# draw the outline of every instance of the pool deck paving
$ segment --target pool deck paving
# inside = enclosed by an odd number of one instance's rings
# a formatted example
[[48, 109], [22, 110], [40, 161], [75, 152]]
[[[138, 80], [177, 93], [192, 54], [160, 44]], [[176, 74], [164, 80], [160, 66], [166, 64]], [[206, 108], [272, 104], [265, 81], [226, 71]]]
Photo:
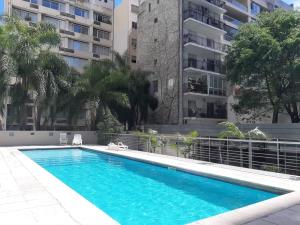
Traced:
[[[7, 225], [13, 225], [18, 224], [27, 225], [34, 225], [38, 224], [53, 225], [102, 225], [119, 224], [117, 222], [73, 190], [31, 160], [17, 149], [44, 148], [57, 148], [63, 146], [19, 146], [17, 147], [0, 147], [0, 224]], [[200, 161], [131, 150], [121, 151], [113, 151], [107, 150], [102, 146], [81, 146], [91, 149], [166, 166], [194, 173], [237, 183], [279, 192], [290, 192], [281, 196], [231, 211], [202, 220], [196, 221], [190, 224], [197, 225], [296, 225], [300, 224], [300, 177], [255, 170], [211, 163]]]

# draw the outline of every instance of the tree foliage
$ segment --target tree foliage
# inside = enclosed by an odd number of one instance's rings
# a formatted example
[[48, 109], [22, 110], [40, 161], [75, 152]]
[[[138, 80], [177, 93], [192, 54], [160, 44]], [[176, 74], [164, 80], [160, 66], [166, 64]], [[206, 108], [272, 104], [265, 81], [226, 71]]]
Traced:
[[75, 129], [76, 122], [82, 113], [86, 114], [86, 125], [89, 129], [94, 130], [104, 127], [112, 122], [116, 124], [117, 119], [122, 125], [128, 124], [132, 127], [147, 119], [148, 109], [157, 107], [156, 99], [150, 95], [150, 85], [147, 79], [147, 73], [143, 71], [132, 71], [122, 56], [115, 54], [114, 60], [93, 61], [85, 67], [82, 74], [70, 67], [60, 55], [52, 50], [60, 45], [60, 36], [52, 25], [41, 23], [30, 26], [25, 22], [13, 17], [4, 17], [5, 23], [0, 26], [0, 129], [3, 129], [3, 120], [8, 98], [10, 96], [10, 112], [9, 119], [10, 124], [17, 124], [21, 130], [26, 129], [27, 119], [27, 107], [32, 105], [33, 111], [34, 129], [54, 129], [59, 114], [65, 116], [70, 129]]
[[258, 117], [261, 115], [267, 114], [272, 110], [272, 123], [278, 123], [278, 114], [284, 110], [290, 115], [291, 121], [296, 123], [300, 122], [299, 112], [300, 90], [299, 58], [300, 54], [300, 13], [295, 11], [286, 11], [278, 9], [270, 13], [266, 12], [259, 15], [256, 21], [241, 26], [227, 57], [227, 64], [228, 78], [231, 82], [240, 86], [240, 92], [237, 97], [238, 103], [232, 107], [237, 112], [241, 114], [252, 114], [256, 112]]

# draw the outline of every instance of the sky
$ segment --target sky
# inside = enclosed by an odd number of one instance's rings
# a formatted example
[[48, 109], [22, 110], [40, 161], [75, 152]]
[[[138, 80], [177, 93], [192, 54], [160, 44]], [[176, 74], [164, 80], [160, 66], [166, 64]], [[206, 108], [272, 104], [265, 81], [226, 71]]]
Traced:
[[[115, 0], [115, 4], [116, 6], [120, 4], [122, 0]], [[2, 0], [0, 0], [0, 1], [4, 1]]]
[[0, 0], [0, 15], [2, 15], [4, 10], [3, 7], [4, 9], [4, 0]]

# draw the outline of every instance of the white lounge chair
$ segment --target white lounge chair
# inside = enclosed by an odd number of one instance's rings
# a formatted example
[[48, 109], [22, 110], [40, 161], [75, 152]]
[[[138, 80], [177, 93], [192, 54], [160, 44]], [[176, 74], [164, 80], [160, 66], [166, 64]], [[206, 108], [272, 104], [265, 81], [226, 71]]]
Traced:
[[62, 146], [64, 144], [65, 145], [69, 144], [68, 143], [67, 133], [60, 133], [60, 136], [59, 141]]
[[119, 146], [111, 142], [111, 143], [108, 144], [107, 150], [111, 150], [116, 151], [120, 150]]
[[81, 134], [74, 134], [74, 139], [73, 137], [72, 145], [82, 145], [82, 138]]
[[123, 150], [128, 150], [128, 146], [123, 144], [122, 142], [118, 142], [118, 147]]

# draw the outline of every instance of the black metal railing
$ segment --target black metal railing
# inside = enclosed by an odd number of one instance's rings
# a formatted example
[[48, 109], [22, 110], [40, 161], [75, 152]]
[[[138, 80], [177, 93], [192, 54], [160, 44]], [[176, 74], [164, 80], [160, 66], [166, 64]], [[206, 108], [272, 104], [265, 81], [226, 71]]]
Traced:
[[221, 8], [223, 8], [225, 4], [225, 2], [221, 0], [205, 0], [208, 2], [217, 6]]
[[202, 46], [205, 47], [220, 51], [225, 52], [229, 51], [228, 50], [228, 46], [219, 42], [215, 41], [211, 39], [202, 37], [196, 34], [188, 33], [183, 35], [183, 40], [184, 44], [189, 43], [194, 43]]
[[214, 106], [212, 110], [203, 109], [197, 108], [184, 108], [183, 113], [184, 111], [184, 117], [204, 118], [219, 119], [226, 119], [227, 117], [227, 111], [226, 104], [213, 104]]
[[204, 70], [219, 73], [225, 73], [225, 67], [223, 63], [219, 60], [201, 59], [201, 60], [193, 58], [188, 58], [183, 60], [183, 68], [192, 68]]
[[204, 11], [196, 9], [189, 8], [183, 12], [184, 18], [185, 19], [192, 18], [196, 20], [207, 24], [217, 28], [223, 30], [224, 26], [224, 24], [220, 19], [219, 15], [216, 14], [215, 16], [210, 15], [207, 11]]

